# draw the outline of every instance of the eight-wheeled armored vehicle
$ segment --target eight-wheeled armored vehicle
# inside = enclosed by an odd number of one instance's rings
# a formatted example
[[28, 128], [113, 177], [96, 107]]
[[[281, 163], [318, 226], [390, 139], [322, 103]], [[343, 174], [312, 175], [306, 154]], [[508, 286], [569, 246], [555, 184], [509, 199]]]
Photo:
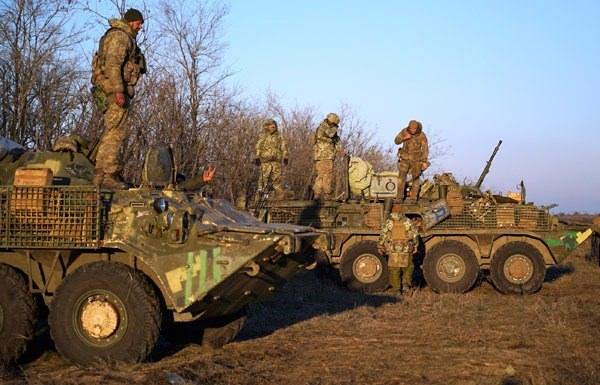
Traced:
[[81, 152], [28, 152], [5, 156], [0, 162], [0, 360], [5, 363], [17, 360], [25, 350], [27, 342], [33, 336], [37, 316], [36, 305], [44, 303], [49, 307], [48, 317], [51, 336], [58, 351], [71, 362], [89, 364], [98, 361], [142, 361], [152, 352], [162, 329], [174, 322], [194, 323], [197, 327], [190, 329], [202, 343], [217, 346], [231, 341], [243, 326], [246, 305], [271, 295], [300, 267], [312, 263], [312, 244], [318, 235], [310, 228], [294, 225], [263, 224], [248, 214], [236, 210], [226, 201], [209, 199], [173, 186], [172, 156], [163, 149], [148, 157], [159, 161], [155, 165], [147, 163], [142, 187], [118, 191], [104, 191], [91, 184], [94, 166]]
[[592, 230], [576, 226], [568, 226], [549, 213], [549, 209], [525, 202], [524, 187], [520, 196], [506, 197], [480, 191], [481, 184], [499, 147], [499, 142], [476, 185], [461, 185], [448, 173], [438, 175], [422, 184], [419, 201], [413, 202], [395, 202], [397, 175], [392, 172], [366, 174], [360, 172], [370, 168], [354, 158], [350, 160], [350, 193], [344, 194], [342, 199], [325, 201], [297, 200], [271, 201], [266, 204], [263, 215], [269, 223], [292, 223], [312, 226], [326, 231], [328, 237], [326, 251], [317, 253], [318, 262], [330, 265], [338, 270], [342, 281], [350, 288], [371, 292], [383, 291], [388, 285], [387, 258], [378, 251], [378, 241], [383, 223], [390, 210], [419, 218], [424, 225], [420, 229], [421, 246], [415, 258], [417, 264], [421, 266], [426, 283], [436, 292], [464, 292], [473, 287], [481, 271], [488, 272], [493, 285], [502, 293], [533, 293], [540, 289], [544, 280], [546, 267], [555, 264], [592, 234]]

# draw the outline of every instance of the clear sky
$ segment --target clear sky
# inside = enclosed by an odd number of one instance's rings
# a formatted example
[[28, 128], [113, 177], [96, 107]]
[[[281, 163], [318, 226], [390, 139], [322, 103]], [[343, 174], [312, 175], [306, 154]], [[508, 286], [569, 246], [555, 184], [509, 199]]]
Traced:
[[497, 191], [513, 190], [522, 179], [526, 183], [528, 199], [540, 204], [559, 203], [556, 212], [573, 210], [600, 213], [600, 1], [391, 1], [316, 1], [288, 2], [272, 0], [229, 1], [230, 13], [225, 20], [226, 61], [236, 73], [231, 82], [244, 88], [246, 96], [262, 98], [268, 88], [281, 96], [287, 105], [311, 105], [323, 114], [338, 109], [344, 102], [374, 131], [382, 144], [391, 143], [395, 135], [412, 118], [422, 120], [425, 130], [445, 139], [451, 154], [436, 162], [435, 169], [452, 171], [459, 180], [477, 178], [497, 141], [502, 138], [503, 144], [484, 185]]

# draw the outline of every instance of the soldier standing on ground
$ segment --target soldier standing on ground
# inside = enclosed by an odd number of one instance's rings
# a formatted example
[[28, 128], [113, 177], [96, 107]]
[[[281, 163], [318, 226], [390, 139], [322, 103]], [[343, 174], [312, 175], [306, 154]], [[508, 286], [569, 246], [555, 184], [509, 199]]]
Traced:
[[333, 191], [333, 166], [336, 153], [341, 150], [340, 139], [337, 131], [340, 121], [338, 115], [334, 113], [329, 113], [319, 126], [316, 131], [314, 138], [314, 168], [316, 175], [313, 187], [314, 199], [330, 199]]
[[256, 156], [255, 163], [260, 166], [260, 174], [258, 186], [259, 193], [265, 192], [270, 177], [275, 194], [275, 199], [283, 199], [282, 166], [288, 164], [289, 155], [287, 142], [278, 131], [277, 121], [268, 118], [263, 125], [263, 131], [260, 135], [256, 145]]
[[379, 244], [380, 252], [388, 256], [389, 282], [392, 290], [406, 292], [412, 287], [412, 278], [414, 269], [413, 256], [417, 249], [418, 241], [418, 231], [410, 219], [403, 215], [392, 212], [384, 224], [380, 235]]
[[128, 129], [127, 123], [128, 111], [135, 93], [134, 88], [141, 75], [146, 72], [145, 60], [136, 42], [136, 36], [141, 29], [144, 21], [143, 16], [140, 11], [132, 8], [125, 13], [122, 19], [110, 19], [110, 27], [100, 40], [98, 50], [93, 60], [92, 67], [92, 80], [94, 101], [104, 116], [104, 130], [97, 147], [96, 160], [96, 166], [94, 174], [94, 184], [111, 189], [117, 189], [126, 187], [121, 175], [123, 167], [122, 152]]
[[404, 196], [406, 185], [406, 178], [409, 171], [412, 178], [411, 190], [410, 188], [409, 199], [417, 200], [420, 184], [420, 174], [429, 167], [428, 155], [429, 151], [427, 138], [422, 129], [422, 125], [419, 121], [411, 120], [406, 128], [402, 129], [399, 134], [395, 137], [395, 144], [402, 145], [398, 151], [398, 165], [399, 175], [397, 197], [400, 201], [404, 200]]

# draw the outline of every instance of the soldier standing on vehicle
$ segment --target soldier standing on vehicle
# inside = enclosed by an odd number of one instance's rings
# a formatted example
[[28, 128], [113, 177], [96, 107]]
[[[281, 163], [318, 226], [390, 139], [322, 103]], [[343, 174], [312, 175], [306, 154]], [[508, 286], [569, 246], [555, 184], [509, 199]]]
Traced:
[[145, 59], [136, 42], [136, 36], [143, 26], [144, 18], [140, 11], [132, 8], [125, 13], [122, 19], [110, 19], [110, 27], [100, 40], [98, 49], [92, 63], [92, 78], [94, 102], [104, 116], [104, 130], [99, 141], [95, 158], [96, 164], [94, 175], [94, 184], [111, 189], [126, 188], [121, 175], [123, 167], [122, 156], [123, 146], [126, 140], [128, 128], [127, 123], [128, 111], [135, 93], [135, 87], [141, 75], [146, 72]]
[[402, 145], [398, 151], [398, 166], [399, 174], [397, 196], [397, 200], [404, 200], [407, 174], [410, 172], [412, 180], [409, 198], [413, 200], [417, 200], [420, 184], [420, 177], [423, 171], [429, 167], [428, 155], [429, 151], [427, 138], [425, 134], [422, 130], [422, 125], [419, 121], [411, 120], [406, 128], [402, 129], [399, 134], [395, 137], [395, 144]]
[[396, 291], [400, 290], [405, 293], [412, 287], [412, 278], [414, 269], [413, 256], [417, 249], [418, 241], [418, 233], [417, 229], [411, 220], [405, 216], [398, 213], [391, 212], [389, 215], [381, 231], [379, 242], [379, 251], [388, 256], [389, 282], [392, 290]]
[[330, 199], [333, 191], [333, 170], [334, 160], [337, 152], [341, 151], [340, 139], [337, 130], [339, 126], [340, 119], [336, 113], [329, 113], [319, 126], [316, 131], [314, 138], [314, 169], [316, 174], [313, 187], [314, 199]]
[[289, 156], [288, 146], [286, 141], [278, 131], [277, 122], [273, 119], [267, 119], [263, 125], [263, 131], [260, 135], [256, 145], [256, 156], [255, 163], [260, 166], [260, 174], [258, 188], [258, 193], [264, 193], [267, 188], [267, 185], [270, 177], [275, 195], [275, 199], [283, 199], [284, 195], [282, 180], [282, 163], [287, 167]]

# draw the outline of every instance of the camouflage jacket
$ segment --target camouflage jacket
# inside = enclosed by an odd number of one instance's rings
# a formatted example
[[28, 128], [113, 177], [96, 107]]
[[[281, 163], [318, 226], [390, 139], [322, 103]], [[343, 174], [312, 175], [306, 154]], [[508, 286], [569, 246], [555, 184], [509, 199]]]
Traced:
[[256, 145], [256, 158], [260, 159], [261, 163], [275, 161], [280, 162], [284, 159], [288, 159], [289, 155], [287, 142], [279, 132], [270, 133], [264, 130], [260, 135]]
[[403, 215], [396, 213], [391, 213], [385, 223], [380, 234], [379, 245], [385, 252], [389, 256], [395, 253], [407, 253], [412, 254], [416, 251], [416, 247], [418, 243], [418, 232], [412, 221]]
[[395, 138], [395, 144], [402, 145], [398, 151], [398, 159], [401, 160], [428, 162], [428, 141], [426, 135], [419, 129], [410, 139], [404, 140], [403, 137], [408, 131], [405, 127]]
[[314, 160], [333, 160], [335, 157], [336, 150], [339, 150], [340, 146], [339, 141], [339, 137], [337, 131], [337, 127], [330, 125], [325, 119], [317, 129], [314, 138]]
[[110, 27], [100, 41], [99, 46], [92, 65], [92, 83], [100, 88], [108, 95], [119, 93], [127, 93], [131, 99], [134, 95], [134, 88], [141, 75], [146, 72], [145, 60], [136, 42], [136, 37], [137, 33], [132, 29], [126, 21], [119, 19], [112, 19], [110, 22]]

